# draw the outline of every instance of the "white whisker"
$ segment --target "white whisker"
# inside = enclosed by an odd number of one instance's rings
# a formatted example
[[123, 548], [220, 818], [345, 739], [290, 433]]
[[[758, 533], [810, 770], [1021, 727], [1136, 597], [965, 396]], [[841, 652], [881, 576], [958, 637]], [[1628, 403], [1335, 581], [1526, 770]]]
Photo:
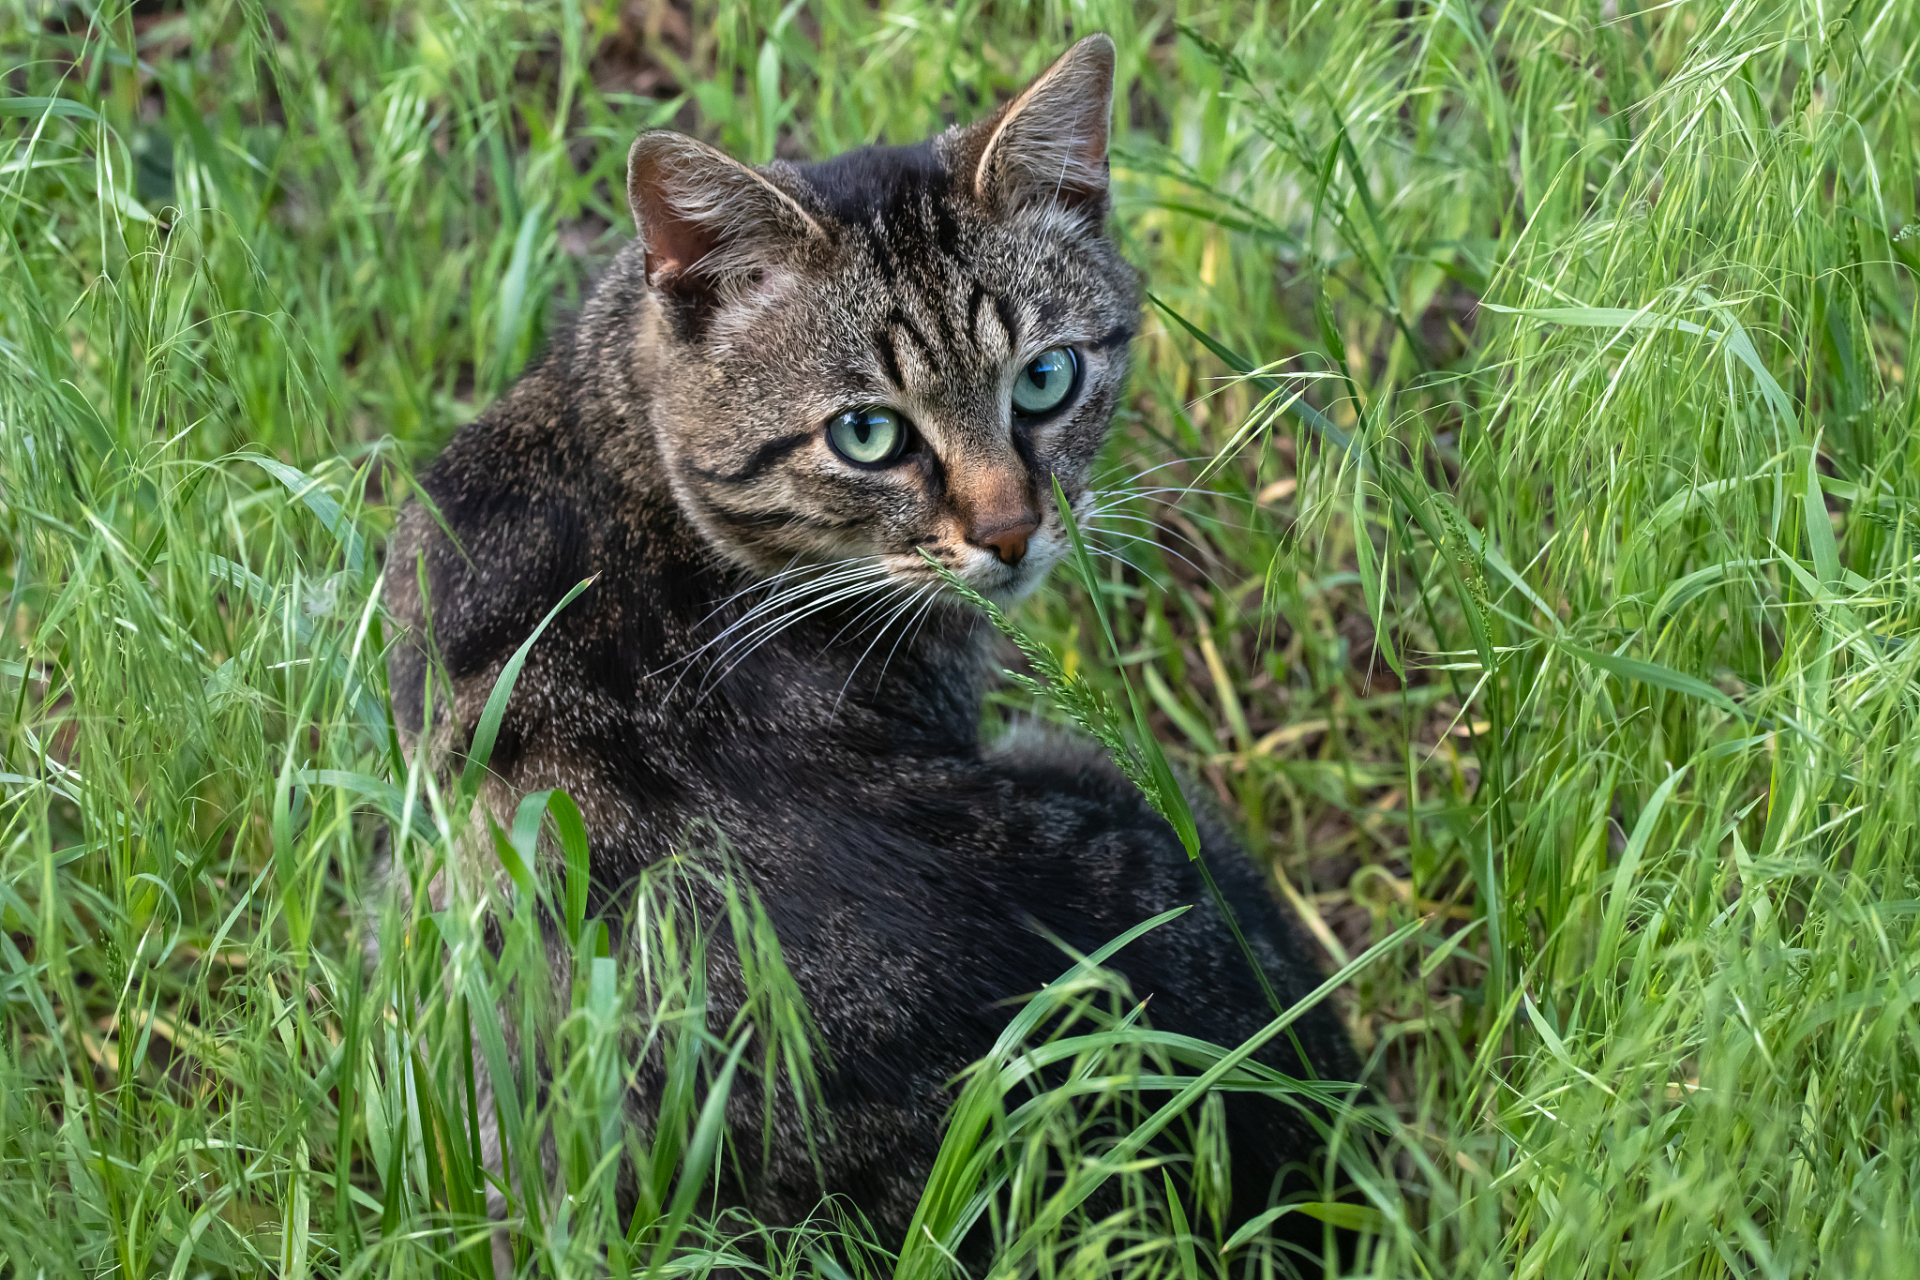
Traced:
[[[939, 590], [937, 586], [927, 597], [921, 608], [920, 612], [912, 626], [913, 634], [917, 636], [919, 625], [923, 623], [927, 612], [938, 598]], [[907, 633], [903, 627], [902, 635], [889, 650], [876, 679], [876, 683], [884, 680], [885, 673], [894, 655], [899, 649], [902, 640], [906, 639]]]
[[765, 599], [754, 603], [742, 615], [688, 653], [649, 675], [658, 675], [677, 666], [684, 669], [668, 692], [676, 690], [696, 658], [721, 647], [720, 661], [742, 644], [763, 639], [792, 622], [799, 607], [824, 594], [835, 599], [851, 589], [856, 593], [887, 577], [883, 567], [863, 557], [839, 561], [798, 581], [780, 585]]
[[752, 580], [739, 590], [715, 604], [708, 614], [700, 619], [700, 624], [704, 625], [733, 602], [760, 589], [771, 587], [790, 577], [811, 572], [824, 572], [864, 561], [868, 557], [851, 557], [822, 564], [797, 564], [798, 554], [784, 569], [765, 577]]
[[[930, 590], [937, 594], [939, 584], [917, 586], [912, 595], [889, 614], [876, 629], [874, 638], [855, 660], [851, 667], [835, 702], [834, 709], [836, 713], [861, 665], [887, 632], [892, 623], [920, 600], [921, 596]], [[880, 675], [884, 676], [884, 664]]]
[[[1093, 520], [1108, 521], [1122, 521], [1143, 524], [1191, 543], [1195, 540], [1175, 527], [1150, 517], [1124, 513], [1100, 512], [1090, 517], [1085, 523], [1091, 524]], [[1206, 523], [1222, 528], [1248, 532], [1252, 527], [1236, 522], [1215, 519], [1207, 516]]]
[[1156, 539], [1120, 530], [1104, 529], [1099, 531], [1103, 536], [1141, 543], [1153, 547], [1162, 553], [1182, 561], [1214, 586], [1219, 586], [1207, 569], [1182, 553], [1161, 543]]
[[804, 599], [813, 594], [865, 579], [876, 579], [885, 577], [885, 569], [870, 561], [863, 560], [855, 564], [784, 586], [757, 603], [709, 640], [697, 653], [724, 641], [734, 632], [753, 623], [756, 619], [775, 609]]
[[909, 582], [898, 582], [877, 595], [875, 600], [865, 606], [842, 626], [825, 644], [822, 651], [836, 643], [846, 632], [852, 629], [873, 613], [884, 607], [898, 596], [900, 592], [913, 589], [916, 584]]
[[[1171, 459], [1133, 474], [1134, 479], [1140, 479], [1159, 471], [1172, 467], [1191, 463], [1211, 461], [1213, 455], [1196, 455], [1189, 457]], [[1123, 466], [1115, 466], [1102, 474], [1098, 479], [1102, 479], [1127, 471]]]
[[[1096, 495], [1096, 506], [1107, 507], [1118, 505], [1131, 501], [1157, 497], [1161, 495], [1172, 494], [1182, 497], [1198, 495], [1212, 497], [1231, 502], [1248, 503], [1252, 501], [1249, 497], [1227, 491], [1186, 486], [1149, 487], [1097, 490]], [[1165, 505], [1175, 505], [1172, 501], [1167, 501]]]
[[1130, 568], [1163, 591], [1167, 590], [1165, 583], [1130, 559], [1114, 551], [1097, 547], [1089, 547], [1092, 554], [1109, 558]]
[[805, 601], [799, 606], [767, 621], [757, 629], [728, 646], [715, 660], [716, 669], [703, 684], [701, 692], [702, 698], [750, 657], [759, 648], [790, 627], [825, 610], [850, 600], [856, 600], [879, 585], [868, 578], [838, 588], [821, 597]]
[[806, 566], [811, 575], [785, 584], [779, 580], [799, 571], [789, 570], [768, 579], [759, 580], [724, 601], [701, 620], [702, 626], [730, 604], [753, 591], [772, 586], [772, 590], [766, 598], [756, 602], [740, 616], [688, 656], [693, 657], [722, 641], [735, 630], [750, 623], [758, 615], [836, 583], [858, 577], [872, 570], [869, 562], [861, 557], [822, 567]]
[[836, 583], [822, 593], [794, 597], [781, 603], [792, 603], [794, 607], [778, 613], [759, 612], [754, 628], [732, 640], [718, 655], [716, 662], [725, 663], [737, 653], [734, 663], [782, 630], [833, 605], [860, 597], [884, 580], [868, 576], [849, 582]]

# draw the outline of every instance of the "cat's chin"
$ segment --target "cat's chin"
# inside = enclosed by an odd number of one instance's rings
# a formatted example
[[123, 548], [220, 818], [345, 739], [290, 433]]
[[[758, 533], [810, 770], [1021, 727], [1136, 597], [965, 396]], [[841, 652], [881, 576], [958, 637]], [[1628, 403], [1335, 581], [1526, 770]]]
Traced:
[[[1012, 609], [1036, 591], [1044, 580], [1045, 575], [1034, 575], [1029, 579], [1020, 580], [997, 587], [978, 589], [981, 596], [1003, 611]], [[955, 600], [955, 604], [962, 608], [971, 608], [967, 603]]]
[[[1035, 592], [1047, 580], [1059, 558], [1056, 554], [1030, 558], [1012, 570], [992, 575], [982, 575], [982, 580], [970, 580], [967, 585], [998, 608], [1005, 610], [1013, 608]], [[972, 607], [956, 599], [953, 603], [963, 608]]]

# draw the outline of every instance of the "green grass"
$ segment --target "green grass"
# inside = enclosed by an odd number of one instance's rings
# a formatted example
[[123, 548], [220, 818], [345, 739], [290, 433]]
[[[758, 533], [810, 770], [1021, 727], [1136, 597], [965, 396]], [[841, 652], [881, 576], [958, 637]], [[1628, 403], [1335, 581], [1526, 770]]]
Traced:
[[[1109, 30], [1121, 51], [1115, 224], [1155, 295], [1112, 453], [1119, 504], [1092, 529], [1114, 641], [1069, 573], [1017, 619], [1071, 677], [1126, 708], [1123, 671], [1165, 752], [1216, 794], [1314, 933], [1378, 1088], [1386, 1152], [1344, 1159], [1366, 1190], [1367, 1275], [1762, 1276], [1920, 1274], [1920, 438], [1915, 376], [1920, 5], [1889, 3], [1103, 5], [712, 4], [327, 3], [103, 7], [19, 1], [0, 17], [0, 697], [0, 1275], [489, 1274], [469, 1068], [516, 1036], [546, 1036], [558, 1081], [547, 1106], [504, 1107], [511, 1159], [550, 1143], [569, 1199], [517, 1202], [518, 1263], [538, 1274], [711, 1270], [753, 1224], [704, 1218], [699, 1193], [714, 1165], [717, 1098], [808, 1077], [805, 1026], [752, 901], [708, 868], [666, 868], [644, 890], [648, 964], [615, 966], [571, 910], [572, 1004], [492, 998], [541, 986], [532, 899], [569, 886], [522, 876], [500, 956], [480, 945], [472, 915], [388, 902], [369, 868], [378, 825], [419, 884], [448, 849], [455, 803], [397, 760], [385, 710], [378, 548], [415, 467], [503, 387], [627, 231], [620, 173], [634, 132], [672, 121], [753, 160], [919, 136], [1017, 88], [1076, 32]], [[1157, 1043], [1092, 971], [1029, 1006], [1034, 1048], [1011, 1043], [972, 1076], [925, 1217], [943, 1230], [997, 1177], [998, 1274], [1259, 1274], [1274, 1259], [1153, 1194], [1162, 1173], [1092, 1145], [1102, 1114], [1139, 1122], [1121, 1078], [1215, 1071], [1221, 1051]], [[830, 1211], [814, 1231], [758, 1237], [771, 1270], [939, 1275], [937, 1247], [885, 1258]], [[698, 955], [715, 928], [746, 940], [762, 1036], [701, 1023]], [[675, 1083], [645, 1140], [618, 1126], [624, 1007]], [[1067, 1210], [1075, 1190], [1108, 1173], [1121, 1185], [1111, 1217]], [[610, 1211], [620, 1161], [646, 1190], [632, 1223]], [[1179, 1119], [1204, 1171], [1211, 1103]], [[1069, 1083], [1035, 1094], [1022, 1072], [1051, 1056]], [[499, 840], [520, 866], [539, 813]], [[1010, 685], [1002, 710], [1052, 710]]]

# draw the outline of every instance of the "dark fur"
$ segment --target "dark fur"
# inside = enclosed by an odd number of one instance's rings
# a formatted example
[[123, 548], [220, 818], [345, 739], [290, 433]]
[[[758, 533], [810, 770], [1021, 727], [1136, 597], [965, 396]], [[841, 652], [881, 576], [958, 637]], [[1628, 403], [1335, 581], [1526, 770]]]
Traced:
[[[705, 278], [673, 272], [669, 227], [625, 249], [569, 332], [501, 400], [457, 436], [421, 480], [457, 543], [417, 506], [404, 515], [388, 561], [389, 608], [414, 638], [394, 648], [391, 686], [410, 749], [421, 729], [429, 645], [414, 565], [424, 559], [436, 655], [452, 684], [452, 712], [429, 728], [437, 755], [456, 759], [506, 658], [570, 586], [598, 575], [533, 649], [510, 702], [483, 801], [504, 819], [524, 792], [561, 786], [585, 812], [601, 901], [681, 844], [696, 819], [716, 822], [766, 906], [834, 1064], [824, 1083], [835, 1137], [822, 1150], [824, 1181], [898, 1241], [940, 1141], [950, 1079], [988, 1049], [1010, 1015], [1006, 1002], [1055, 978], [1069, 961], [1035, 926], [1085, 952], [1174, 904], [1195, 909], [1124, 950], [1115, 962], [1160, 1028], [1232, 1045], [1273, 1015], [1174, 834], [1097, 751], [1059, 735], [983, 745], [977, 733], [992, 630], [973, 612], [945, 602], [897, 621], [877, 642], [861, 598], [827, 608], [724, 662], [701, 648], [751, 606], [742, 589], [797, 558], [873, 554], [896, 583], [927, 582], [922, 546], [1007, 600], [1030, 588], [1060, 551], [1058, 515], [1043, 520], [1026, 567], [999, 568], [967, 541], [983, 502], [1051, 511], [1051, 476], [1078, 502], [1122, 384], [1138, 286], [1104, 234], [1104, 176], [1033, 197], [997, 168], [972, 185], [995, 119], [912, 148], [865, 149], [818, 165], [761, 171], [820, 231], [775, 208]], [[810, 393], [849, 403], [903, 393], [925, 424], [926, 448], [893, 475], [843, 475], [822, 445]], [[1208, 820], [1208, 860], [1283, 1001], [1302, 996], [1319, 976], [1250, 861]], [[1298, 1113], [1241, 1096], [1229, 1109], [1239, 1215], [1262, 1208], [1282, 1167], [1308, 1160], [1316, 1141]], [[1007, 421], [1004, 369], [1037, 341], [1080, 342], [1087, 381], [1070, 413], [1038, 427]], [[797, 1134], [781, 1132], [770, 1167], [733, 1191], [763, 1221], [796, 1221], [815, 1205], [822, 1185]], [[1357, 1067], [1336, 1018], [1321, 1008], [1297, 1025], [1317, 1075], [1351, 1080]], [[1283, 1039], [1262, 1056], [1282, 1071], [1307, 1074]], [[998, 495], [968, 491], [990, 472]]]

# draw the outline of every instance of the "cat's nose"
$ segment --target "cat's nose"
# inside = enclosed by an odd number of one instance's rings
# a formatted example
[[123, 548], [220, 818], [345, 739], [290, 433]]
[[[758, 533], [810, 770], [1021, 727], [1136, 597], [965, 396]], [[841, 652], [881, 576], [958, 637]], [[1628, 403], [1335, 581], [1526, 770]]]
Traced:
[[1026, 552], [1029, 538], [1038, 529], [1038, 520], [1028, 513], [1023, 513], [1016, 520], [997, 524], [974, 534], [968, 539], [978, 545], [992, 549], [1002, 563], [1010, 567], [1015, 566], [1022, 560]]

